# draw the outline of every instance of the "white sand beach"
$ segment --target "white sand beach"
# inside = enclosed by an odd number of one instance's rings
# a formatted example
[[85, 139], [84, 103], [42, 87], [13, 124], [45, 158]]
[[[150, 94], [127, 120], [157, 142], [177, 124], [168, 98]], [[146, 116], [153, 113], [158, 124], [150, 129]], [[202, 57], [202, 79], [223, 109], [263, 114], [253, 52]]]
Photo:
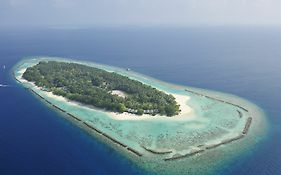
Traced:
[[188, 118], [192, 113], [192, 109], [191, 107], [187, 105], [187, 103], [190, 98], [191, 97], [183, 95], [175, 94], [170, 94], [174, 96], [176, 101], [180, 106], [180, 108], [181, 112], [177, 115], [170, 117], [157, 115], [153, 116], [146, 114], [144, 114], [141, 116], [125, 112], [124, 113], [120, 113], [108, 112], [111, 117], [117, 120], [157, 120], [161, 119], [166, 120], [182, 120]]
[[[147, 168], [165, 167], [165, 171], [169, 171], [173, 167], [186, 167], [196, 159], [202, 161], [206, 160], [204, 164], [209, 165], [211, 158], [216, 158], [216, 160], [224, 160], [226, 154], [233, 153], [238, 154], [247, 149], [251, 149], [257, 142], [257, 131], [263, 130], [262, 113], [256, 106], [238, 97], [232, 95], [216, 92], [188, 87], [187, 88], [169, 84], [137, 74], [124, 74], [130, 77], [134, 78], [163, 91], [174, 96], [176, 101], [180, 106], [180, 114], [171, 117], [156, 115], [154, 116], [146, 114], [140, 116], [126, 112], [122, 113], [111, 112], [98, 109], [93, 106], [81, 104], [53, 94], [35, 86], [35, 84], [27, 81], [22, 78], [23, 73], [27, 70], [24, 67], [37, 64], [38, 60], [28, 60], [16, 68], [14, 73], [23, 86], [32, 89], [40, 96], [66, 113], [66, 117], [76, 124], [95, 136], [95, 138], [100, 138], [122, 154], [131, 160], [136, 161], [138, 165], [149, 163], [156, 166]], [[124, 98], [127, 94], [117, 90], [107, 92]], [[171, 151], [171, 152], [163, 155], [152, 153], [149, 149], [156, 152], [160, 152]], [[190, 89], [199, 94], [187, 92], [186, 89]], [[250, 125], [247, 125], [250, 117], [252, 118]], [[181, 174], [185, 173], [187, 169], [182, 169]], [[246, 133], [244, 133], [246, 126], [249, 126]], [[114, 70], [105, 66], [105, 69]], [[205, 95], [214, 98], [206, 98]], [[244, 107], [239, 109], [238, 105]], [[178, 159], [182, 161], [173, 161]], [[170, 172], [167, 174], [175, 174]]]
[[[177, 94], [169, 93], [174, 96], [176, 101], [180, 106], [180, 113], [177, 115], [170, 117], [158, 115], [152, 116], [148, 114], [144, 114], [140, 116], [135, 114], [127, 113], [129, 112], [120, 113], [105, 111], [101, 109], [100, 110], [108, 114], [108, 116], [116, 120], [167, 120], [183, 120], [188, 118], [192, 113], [192, 109], [191, 107], [187, 105], [187, 103], [190, 98], [189, 96]], [[24, 83], [28, 83], [38, 90], [41, 90], [47, 97], [76, 106], [84, 107], [92, 109], [97, 110], [94, 106], [85, 105], [78, 102], [68, 100], [67, 98], [61, 96], [55, 95], [51, 92], [42, 91], [42, 90], [33, 83], [29, 82], [21, 77], [26, 70], [27, 69], [20, 69], [22, 70], [18, 71], [19, 75], [17, 78], [20, 82]], [[119, 92], [118, 95], [120, 94]]]

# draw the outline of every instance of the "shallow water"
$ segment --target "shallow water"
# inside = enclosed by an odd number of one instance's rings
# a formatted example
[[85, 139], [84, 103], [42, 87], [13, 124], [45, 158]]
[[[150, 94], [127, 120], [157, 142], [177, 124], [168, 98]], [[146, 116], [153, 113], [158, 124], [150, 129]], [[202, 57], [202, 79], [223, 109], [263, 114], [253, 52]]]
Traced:
[[[182, 87], [162, 82], [140, 74], [114, 67], [86, 62], [81, 64], [89, 65], [107, 70], [116, 72], [138, 80], [159, 89], [164, 90], [169, 93], [182, 94], [190, 97], [187, 103], [192, 109], [192, 113], [184, 115], [180, 117], [186, 119], [174, 120], [167, 118], [160, 119], [155, 117], [149, 120], [114, 120], [106, 113], [98, 110], [82, 107], [67, 103], [63, 101], [49, 97], [45, 92], [40, 90], [29, 83], [23, 83], [24, 86], [32, 89], [45, 99], [61, 109], [82, 120], [81, 122], [76, 121], [73, 123], [81, 123], [81, 126], [85, 122], [143, 155], [142, 157], [132, 157], [131, 153], [125, 149], [109, 142], [112, 147], [118, 150], [131, 159], [139, 166], [143, 167], [147, 170], [157, 172], [157, 174], [205, 174], [213, 172], [218, 166], [232, 160], [236, 156], [247, 150], [253, 149], [264, 136], [267, 124], [261, 110], [256, 107], [252, 104], [241, 99], [227, 94], [213, 92], [204, 90], [194, 89], [190, 87]], [[41, 60], [59, 60], [64, 61], [64, 58], [54, 58], [32, 57], [23, 60], [16, 65], [14, 69], [14, 73], [18, 80], [20, 79], [25, 68], [35, 65]], [[241, 135], [246, 122], [250, 116], [253, 120], [250, 129], [246, 136], [242, 139], [235, 141], [236, 143], [227, 144], [211, 150], [204, 148]], [[194, 151], [194, 149], [206, 150], [202, 154], [175, 161], [165, 161], [163, 160], [177, 154], [186, 154]], [[141, 147], [142, 145], [155, 150], [171, 150], [173, 153], [163, 156], [150, 154]], [[225, 103], [186, 91], [186, 88], [196, 92], [202, 93], [213, 97], [233, 103], [231, 104]], [[201, 127], [190, 127], [189, 124], [199, 123]], [[209, 162], [211, 156], [216, 157], [217, 161], [213, 162]], [[236, 104], [243, 107], [242, 109], [233, 105], [232, 104]], [[239, 117], [238, 111], [241, 113], [242, 117]], [[97, 133], [89, 131], [95, 135]], [[71, 116], [65, 118], [71, 119]], [[217, 152], [214, 156], [213, 152]], [[68, 62], [72, 60], [65, 60]], [[194, 162], [201, 162], [195, 164]], [[84, 128], [88, 130], [86, 126]]]
[[[6, 65], [7, 69], [0, 76], [1, 84], [12, 84], [14, 88], [1, 88], [0, 92], [2, 97], [1, 104], [2, 110], [5, 117], [1, 117], [1, 123], [0, 150], [1, 170], [4, 174], [18, 174], [22, 172], [26, 174], [106, 174], [132, 172], [128, 174], [144, 173], [126, 159], [121, 157], [110, 149], [96, 141], [63, 119], [59, 118], [55, 112], [51, 111], [24, 90], [15, 84], [8, 71], [22, 56], [35, 55], [52, 55], [79, 58], [122, 67], [130, 67], [131, 69], [162, 80], [174, 83], [229, 92], [254, 101], [266, 111], [270, 124], [270, 129], [266, 141], [250, 152], [237, 158], [238, 161], [223, 165], [217, 171], [223, 174], [258, 174], [278, 174], [280, 170], [280, 143], [279, 139], [280, 127], [280, 109], [278, 105], [280, 101], [280, 33], [273, 29], [257, 29], [253, 32], [249, 29], [233, 29], [167, 30], [158, 31], [153, 30], [109, 30], [101, 31], [97, 30], [71, 31], [44, 31], [45, 35], [40, 35], [44, 32], [11, 32], [1, 35], [0, 45], [1, 63]], [[17, 102], [17, 107], [11, 110], [10, 106]]]

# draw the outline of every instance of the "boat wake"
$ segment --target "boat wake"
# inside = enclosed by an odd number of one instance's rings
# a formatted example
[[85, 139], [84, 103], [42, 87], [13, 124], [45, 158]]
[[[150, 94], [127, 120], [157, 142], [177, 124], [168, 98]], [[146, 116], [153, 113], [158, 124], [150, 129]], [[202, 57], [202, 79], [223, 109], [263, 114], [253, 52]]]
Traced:
[[3, 87], [1, 88], [9, 87], [9, 85], [1, 84], [0, 83], [0, 88]]

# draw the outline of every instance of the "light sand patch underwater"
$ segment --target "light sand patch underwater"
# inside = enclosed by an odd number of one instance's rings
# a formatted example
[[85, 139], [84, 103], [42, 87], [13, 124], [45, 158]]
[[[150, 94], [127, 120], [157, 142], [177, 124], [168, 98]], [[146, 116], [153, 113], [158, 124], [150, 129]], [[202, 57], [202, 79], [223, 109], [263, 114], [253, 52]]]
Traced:
[[[162, 82], [146, 76], [124, 69], [93, 63], [69, 60], [62, 58], [38, 57], [21, 61], [14, 69], [14, 74], [17, 80], [23, 85], [39, 96], [46, 102], [56, 109], [68, 115], [72, 121], [80, 126], [92, 134], [100, 136], [101, 140], [107, 143], [118, 152], [132, 160], [138, 165], [148, 171], [157, 174], [213, 174], [219, 167], [226, 163], [230, 163], [234, 158], [252, 148], [264, 137], [266, 129], [266, 122], [262, 110], [253, 104], [245, 100], [235, 96], [223, 93], [188, 87], [178, 86]], [[174, 96], [177, 102], [180, 106], [181, 111], [179, 115], [172, 117], [143, 115], [139, 116], [133, 114], [125, 113], [120, 114], [97, 109], [90, 106], [83, 105], [52, 94], [51, 92], [47, 92], [22, 79], [22, 75], [27, 68], [32, 66], [43, 60], [53, 60], [83, 64], [106, 70], [111, 72], [115, 72], [149, 85]]]

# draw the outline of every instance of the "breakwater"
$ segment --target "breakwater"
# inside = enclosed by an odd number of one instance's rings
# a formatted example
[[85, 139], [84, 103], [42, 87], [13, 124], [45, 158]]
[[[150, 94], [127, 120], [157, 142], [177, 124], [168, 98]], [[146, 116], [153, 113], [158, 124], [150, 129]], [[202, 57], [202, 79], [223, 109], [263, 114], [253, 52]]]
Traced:
[[[85, 129], [87, 128], [94, 131], [105, 138], [127, 150], [129, 152], [135, 155], [140, 157], [143, 156], [142, 151], [140, 152], [119, 141], [98, 129], [86, 122], [84, 122], [79, 118], [69, 113], [63, 109], [54, 104], [53, 104], [42, 96], [37, 92], [30, 88], [26, 88], [43, 100], [51, 106], [56, 109], [66, 114], [75, 120], [86, 126]], [[175, 154], [171, 157], [164, 158], [163, 160], [166, 161], [175, 160], [192, 156], [196, 155], [203, 152], [207, 150], [213, 149], [225, 144], [227, 144], [240, 139], [244, 137], [248, 132], [251, 125], [252, 119], [250, 116], [247, 120], [243, 130], [241, 134], [235, 137], [223, 140], [221, 142], [200, 147], [197, 147], [195, 151], [193, 149], [191, 152], [184, 154]], [[242, 118], [243, 114], [247, 114], [244, 111], [248, 112], [248, 110], [242, 106], [229, 102], [202, 94], [189, 90], [186, 89], [188, 92], [208, 98], [219, 102], [228, 104], [237, 107], [237, 112], [240, 118]], [[171, 150], [157, 150], [145, 147], [146, 146], [141, 146], [144, 150], [155, 155], [168, 154], [172, 155], [173, 151]], [[16, 79], [18, 82], [22, 83], [22, 82]], [[243, 113], [241, 112], [243, 109]]]
[[168, 161], [180, 159], [196, 155], [196, 154], [201, 153], [207, 150], [213, 149], [223, 145], [228, 144], [232, 142], [240, 139], [244, 137], [244, 136], [245, 135], [241, 134], [237, 136], [232, 138], [226, 139], [222, 141], [219, 143], [208, 145], [207, 146], [195, 151], [190, 151], [192, 152], [183, 155], [179, 154], [175, 154], [174, 156], [165, 158], [162, 160], [167, 161]]
[[168, 161], [180, 159], [195, 155], [199, 153], [203, 152], [207, 150], [213, 149], [223, 145], [228, 144], [230, 143], [238, 140], [241, 139], [246, 136], [248, 132], [251, 125], [252, 119], [252, 117], [248, 117], [246, 123], [242, 132], [242, 133], [235, 137], [229, 138], [221, 141], [221, 142], [205, 146], [206, 147], [203, 147], [199, 150], [193, 151], [189, 153], [183, 155], [179, 154], [175, 154], [174, 156], [165, 158], [162, 160], [167, 161]]
[[14, 78], [18, 83], [22, 83], [15, 77], [15, 74], [13, 72]]
[[101, 131], [97, 129], [91, 125], [86, 122], [83, 122], [83, 124], [92, 130], [93, 130], [99, 134], [104, 136], [106, 138], [110, 140], [116, 144], [126, 149], [130, 152], [140, 157], [142, 156], [142, 154], [135, 150], [131, 148], [117, 140], [113, 138]]
[[78, 121], [80, 121], [82, 120], [77, 117], [67, 112], [61, 108], [60, 108], [57, 106], [53, 104], [45, 98], [38, 93], [32, 89], [31, 88], [27, 88], [28, 90], [32, 92], [32, 93], [36, 95], [45, 102], [47, 103], [54, 108], [60, 111], [61, 112], [65, 113], [66, 114], [74, 119]]
[[64, 113], [66, 113], [66, 111], [60, 108], [55, 105], [52, 105], [54, 108]]
[[150, 149], [144, 146], [141, 146], [142, 148], [149, 152], [153, 154], [169, 154], [173, 152], [172, 150], [168, 150], [162, 151]]
[[[244, 110], [244, 111], [249, 112], [247, 109], [239, 105], [235, 104], [222, 100], [212, 97], [201, 94], [197, 92], [186, 89], [185, 90], [185, 91], [201, 96], [212, 99], [218, 101], [229, 104]], [[242, 134], [246, 135], [248, 132], [252, 122], [252, 117], [248, 117], [244, 128], [242, 132]], [[243, 117], [243, 113], [241, 111], [237, 110], [239, 117], [241, 118]]]
[[[142, 157], [142, 154], [131, 148], [122, 143], [106, 134], [90, 125], [85, 122], [82, 123], [85, 125], [89, 128], [95, 131], [101, 135], [105, 137], [110, 140], [116, 144], [121, 146], [125, 148], [130, 152], [140, 157], [141, 155]], [[43, 97], [39, 94], [33, 90], [31, 89], [30, 89], [33, 93], [37, 95], [42, 99], [47, 102], [53, 107], [61, 112], [65, 113], [66, 114], [71, 117], [77, 121], [81, 122], [82, 120], [75, 116], [69, 113], [55, 105], [50, 102]]]
[[252, 121], [252, 117], [249, 117], [248, 116], [247, 121], [242, 133], [245, 135], [247, 134], [251, 125]]
[[[95, 131], [101, 135], [105, 137], [110, 140], [116, 144], [121, 146], [122, 147], [123, 147], [129, 151], [130, 152], [140, 157], [141, 155], [142, 157], [142, 154], [135, 150], [129, 147], [124, 144], [113, 138], [101, 131], [92, 126], [85, 122], [82, 123], [87, 126], [89, 128]], [[69, 113], [57, 106], [53, 104], [42, 96], [32, 89], [30, 87], [29, 90], [46, 102], [56, 109], [59, 110], [59, 111], [64, 113], [71, 117], [77, 121], [81, 122], [82, 120], [75, 116]]]
[[[19, 83], [23, 83], [19, 81], [16, 77], [15, 72], [12, 73], [13, 75], [14, 80], [18, 82]], [[18, 68], [18, 67], [17, 66], [17, 68]]]
[[82, 121], [82, 120], [67, 112], [67, 116], [68, 115], [74, 119], [78, 121]]
[[237, 111], [238, 113], [240, 118], [244, 117], [243, 116], [242, 112], [238, 110]]
[[206, 151], [204, 149], [200, 149], [198, 150], [192, 151], [189, 153], [183, 155], [179, 154], [175, 154], [174, 156], [162, 159], [165, 161], [170, 161], [184, 158], [196, 155], [196, 154]]
[[232, 138], [226, 139], [220, 142], [220, 143], [209, 145], [204, 148], [208, 149], [212, 149], [220, 146], [223, 145], [227, 144], [240, 139], [244, 137], [244, 136], [245, 135], [241, 134], [237, 136]]
[[206, 147], [203, 147], [199, 150], [193, 151], [189, 153], [183, 155], [179, 154], [175, 154], [174, 156], [165, 158], [162, 160], [167, 161], [168, 161], [180, 159], [195, 155], [199, 153], [203, 152], [207, 150], [213, 149], [223, 145], [228, 144], [230, 143], [238, 140], [241, 139], [246, 136], [248, 132], [251, 125], [252, 119], [252, 117], [248, 117], [246, 123], [242, 132], [242, 133], [235, 137], [229, 138], [221, 141], [221, 142], [205, 146]]
[[[135, 155], [139, 156], [140, 158], [142, 155], [142, 154], [132, 148], [131, 148], [115, 139], [106, 134], [92, 126], [85, 122], [83, 122], [83, 124], [92, 130], [96, 131], [99, 134], [103, 136], [109, 140], [120, 146], [124, 148]], [[75, 120], [79, 122], [81, 122], [83, 121], [79, 118], [59, 107], [52, 103], [48, 100], [35, 91], [31, 88], [24, 88], [28, 90], [38, 97], [43, 101], [47, 103], [55, 109], [58, 110], [63, 113], [69, 116]], [[14, 76], [15, 80], [20, 83], [22, 83], [21, 81], [17, 79], [15, 75]]]
[[237, 107], [247, 112], [248, 112], [248, 109], [245, 108], [239, 105], [226, 101], [213, 97], [202, 94], [197, 92], [186, 89], [185, 90], [185, 91], [198, 95], [203, 97], [211, 99], [217, 101], [224, 103], [229, 104], [233, 106]]
[[[252, 117], [248, 117], [242, 133], [235, 137], [229, 138], [221, 141], [221, 142], [205, 146], [206, 147], [200, 147], [201, 149], [194, 151], [189, 152], [191, 153], [183, 154], [176, 154], [171, 157], [168, 157], [163, 159], [164, 161], [168, 161], [180, 159], [195, 155], [199, 153], [201, 153], [207, 150], [213, 149], [223, 145], [228, 144], [232, 142], [236, 141], [243, 138], [248, 132], [252, 122]], [[229, 104], [233, 106], [237, 107], [247, 112], [249, 112], [248, 109], [247, 109], [242, 106], [229, 102], [216, 98], [205, 95], [197, 92], [186, 89], [184, 90], [191, 93], [200, 96], [214, 100], [224, 103]], [[241, 118], [243, 117], [243, 113], [241, 111], [237, 110], [240, 119]]]

